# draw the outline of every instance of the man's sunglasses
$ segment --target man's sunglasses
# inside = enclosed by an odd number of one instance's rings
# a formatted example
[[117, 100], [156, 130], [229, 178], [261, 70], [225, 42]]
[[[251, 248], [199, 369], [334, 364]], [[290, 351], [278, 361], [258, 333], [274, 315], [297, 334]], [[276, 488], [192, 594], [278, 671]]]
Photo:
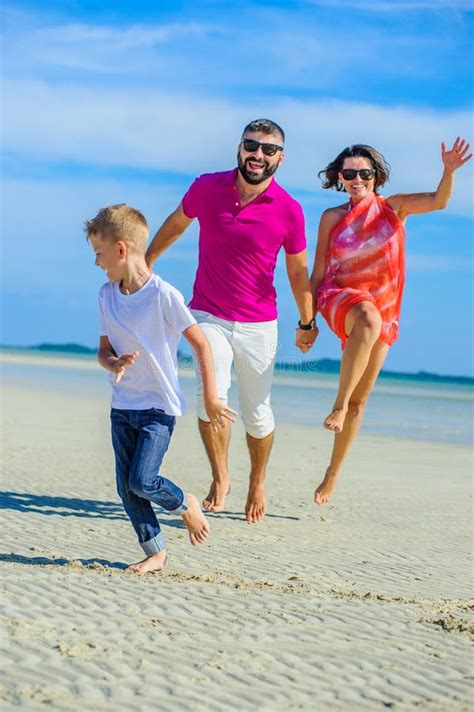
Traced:
[[362, 180], [370, 180], [374, 177], [376, 172], [375, 169], [362, 169], [358, 170], [354, 169], [344, 169], [340, 171], [345, 181], [346, 180], [351, 180], [355, 179], [358, 174]]
[[284, 151], [283, 147], [276, 144], [270, 143], [262, 143], [258, 141], [249, 139], [243, 139], [242, 144], [245, 151], [252, 153], [257, 152], [259, 147], [261, 147], [263, 154], [267, 156], [274, 156], [277, 151]]

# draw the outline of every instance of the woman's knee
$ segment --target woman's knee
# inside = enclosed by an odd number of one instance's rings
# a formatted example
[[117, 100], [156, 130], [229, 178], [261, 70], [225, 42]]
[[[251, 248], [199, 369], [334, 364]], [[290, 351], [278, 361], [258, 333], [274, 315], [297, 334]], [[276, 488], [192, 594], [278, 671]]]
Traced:
[[354, 324], [353, 329], [367, 333], [376, 340], [380, 336], [382, 325], [382, 318], [380, 313], [376, 306], [368, 302], [364, 302], [355, 306], [353, 315], [354, 319]]

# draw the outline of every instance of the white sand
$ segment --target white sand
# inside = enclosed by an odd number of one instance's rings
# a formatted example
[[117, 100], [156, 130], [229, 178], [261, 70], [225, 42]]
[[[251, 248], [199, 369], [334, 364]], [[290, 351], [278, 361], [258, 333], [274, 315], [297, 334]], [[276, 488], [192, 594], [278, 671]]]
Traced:
[[[260, 525], [248, 525], [243, 518], [248, 463], [241, 425], [235, 427], [231, 452], [232, 490], [226, 513], [208, 516], [212, 527], [209, 543], [192, 549], [180, 519], [164, 518], [163, 525], [168, 541], [169, 565], [164, 573], [138, 577], [123, 570], [141, 554], [116, 494], [108, 427], [108, 403], [102, 398], [7, 385], [3, 397], [3, 556], [2, 709], [118, 710], [269, 710], [450, 710], [470, 710], [470, 636], [473, 632], [471, 572], [470, 448], [361, 436], [346, 467], [333, 503], [318, 509], [312, 503], [313, 491], [327, 457], [332, 437], [323, 430], [279, 426], [268, 479], [269, 514]], [[206, 493], [209, 473], [193, 415], [180, 419], [163, 472], [201, 497]]]

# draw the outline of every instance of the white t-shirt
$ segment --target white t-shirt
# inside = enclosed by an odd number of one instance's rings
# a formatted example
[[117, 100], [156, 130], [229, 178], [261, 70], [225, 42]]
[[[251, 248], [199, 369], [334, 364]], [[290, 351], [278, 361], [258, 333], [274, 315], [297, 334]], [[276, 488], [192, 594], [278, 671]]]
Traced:
[[108, 282], [102, 286], [99, 293], [100, 335], [107, 336], [113, 348], [118, 356], [139, 351], [139, 355], [133, 365], [127, 367], [118, 385], [114, 382], [116, 374], [111, 374], [110, 379], [112, 386], [112, 408], [142, 410], [153, 408], [161, 409], [168, 415], [181, 415], [184, 411], [184, 402], [178, 378], [177, 361], [177, 347], [182, 332], [196, 323], [180, 292], [154, 273], [147, 283], [138, 291], [130, 295], [122, 295], [117, 282]]

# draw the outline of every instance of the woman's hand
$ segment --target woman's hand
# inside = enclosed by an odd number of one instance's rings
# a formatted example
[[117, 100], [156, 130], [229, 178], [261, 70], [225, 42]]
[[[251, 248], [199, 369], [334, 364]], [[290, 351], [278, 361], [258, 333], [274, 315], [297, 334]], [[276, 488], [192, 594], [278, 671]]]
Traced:
[[451, 150], [447, 151], [444, 142], [441, 145], [441, 156], [446, 171], [452, 173], [470, 160], [473, 154], [468, 152], [470, 148], [470, 144], [463, 139], [457, 137]]

